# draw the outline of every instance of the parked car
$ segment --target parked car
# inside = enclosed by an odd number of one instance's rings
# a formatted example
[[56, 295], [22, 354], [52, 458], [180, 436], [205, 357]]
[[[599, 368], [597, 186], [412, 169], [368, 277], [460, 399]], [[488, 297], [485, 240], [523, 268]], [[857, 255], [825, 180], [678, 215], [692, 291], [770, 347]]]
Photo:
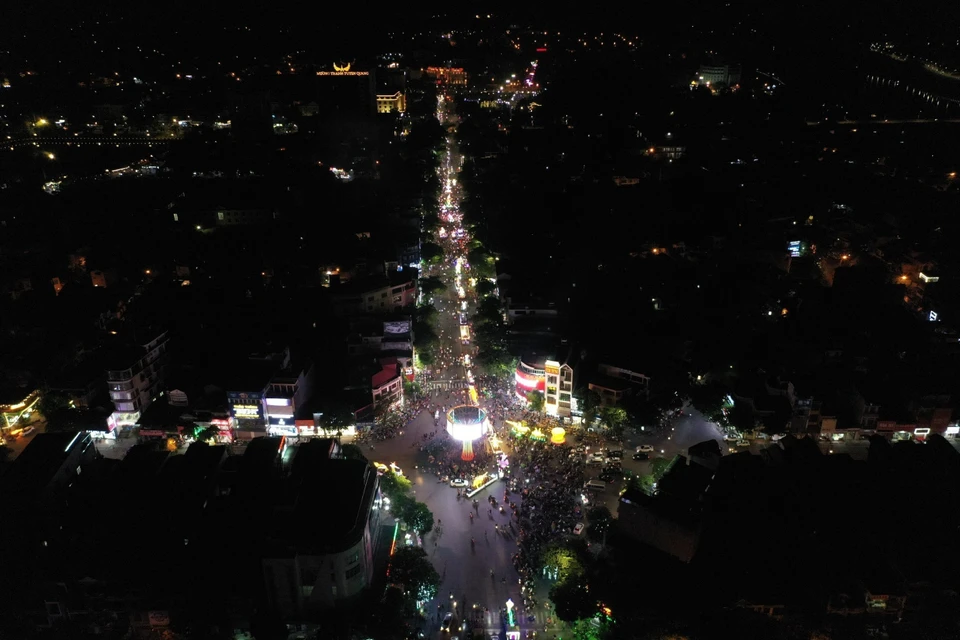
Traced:
[[31, 425], [24, 428], [21, 434], [22, 438], [30, 435], [34, 433], [36, 429], [35, 428], [35, 427]]
[[750, 446], [750, 442], [746, 440], [739, 440], [735, 443], [737, 447], [748, 447]]
[[576, 535], [580, 535], [583, 531], [585, 527], [585, 526], [583, 522], [578, 522], [575, 526], [573, 530], [573, 534]]
[[623, 455], [623, 451], [621, 450], [610, 450], [607, 454], [609, 458], [614, 459], [622, 459]]
[[646, 453], [636, 453], [631, 457], [636, 461], [641, 461], [648, 460], [650, 456]]
[[452, 612], [447, 612], [444, 617], [440, 627], [442, 632], [449, 632], [452, 622], [453, 616]]
[[650, 453], [654, 452], [654, 446], [647, 444], [639, 445], [636, 449], [636, 453]]
[[469, 486], [469, 484], [467, 480], [460, 478], [455, 478], [450, 481], [450, 486], [456, 488], [461, 488]]

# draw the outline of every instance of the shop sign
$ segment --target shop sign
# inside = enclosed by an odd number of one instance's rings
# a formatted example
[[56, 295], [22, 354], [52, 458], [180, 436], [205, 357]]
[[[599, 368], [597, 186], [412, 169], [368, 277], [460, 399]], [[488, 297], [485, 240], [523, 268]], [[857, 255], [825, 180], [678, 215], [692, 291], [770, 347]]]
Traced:
[[234, 416], [238, 418], [258, 418], [261, 414], [261, 405], [253, 405], [235, 404], [233, 407]]

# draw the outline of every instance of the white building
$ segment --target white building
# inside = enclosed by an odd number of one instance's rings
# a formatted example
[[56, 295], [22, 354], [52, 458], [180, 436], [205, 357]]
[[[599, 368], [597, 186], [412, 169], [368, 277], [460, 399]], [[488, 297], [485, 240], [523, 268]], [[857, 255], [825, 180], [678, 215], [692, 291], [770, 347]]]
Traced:
[[107, 370], [106, 375], [108, 390], [115, 409], [108, 421], [111, 431], [117, 427], [130, 426], [135, 425], [145, 411], [164, 389], [164, 384], [168, 357], [167, 353], [168, 333], [163, 331], [146, 341], [116, 351], [111, 357], [117, 368]]
[[306, 365], [295, 369], [289, 369], [280, 373], [269, 382], [263, 398], [263, 405], [267, 434], [274, 436], [297, 436], [299, 432], [296, 426], [295, 418], [297, 411], [308, 399], [311, 391], [314, 371], [314, 366], [311, 362]]
[[573, 398], [573, 369], [567, 364], [561, 364], [557, 361], [547, 360], [544, 367], [545, 382], [544, 393], [544, 409], [548, 415], [560, 417], [568, 417], [572, 414]]

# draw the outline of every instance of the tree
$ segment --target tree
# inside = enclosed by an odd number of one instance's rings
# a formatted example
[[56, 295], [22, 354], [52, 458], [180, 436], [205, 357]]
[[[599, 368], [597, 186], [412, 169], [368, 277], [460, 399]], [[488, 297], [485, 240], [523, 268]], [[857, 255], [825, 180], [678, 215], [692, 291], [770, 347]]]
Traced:
[[593, 616], [597, 610], [597, 600], [589, 594], [585, 576], [581, 575], [574, 578], [557, 583], [550, 589], [549, 596], [555, 607], [557, 615], [560, 619], [566, 622], [575, 622]]
[[207, 442], [211, 440], [215, 440], [219, 433], [219, 429], [215, 427], [211, 426], [202, 429], [196, 433], [195, 439], [199, 442]]
[[433, 513], [429, 509], [425, 503], [419, 502], [408, 496], [405, 495], [394, 502], [395, 508], [395, 515], [408, 526], [422, 535], [425, 535], [432, 530], [434, 521]]
[[444, 254], [442, 247], [430, 241], [421, 243], [420, 254], [423, 261], [427, 263], [438, 264], [442, 261]]
[[407, 497], [407, 493], [412, 487], [411, 481], [405, 476], [396, 474], [391, 471], [386, 471], [380, 477], [380, 482], [381, 492], [386, 496], [394, 503], [400, 502]]
[[639, 474], [628, 477], [625, 483], [625, 489], [629, 491], [640, 491], [647, 494], [653, 494], [654, 475], [650, 474], [640, 475]]
[[441, 222], [439, 215], [434, 211], [427, 211], [423, 213], [422, 222], [423, 231], [427, 233], [431, 233], [439, 229]]
[[437, 320], [438, 314], [436, 307], [429, 303], [424, 303], [418, 306], [417, 306], [413, 313], [415, 322], [427, 325], [432, 325]]
[[601, 399], [598, 392], [585, 388], [581, 388], [576, 394], [583, 407], [583, 413], [582, 420], [585, 427], [589, 428], [600, 414], [601, 406]]
[[586, 515], [590, 524], [587, 530], [588, 538], [592, 541], [599, 541], [603, 539], [604, 534], [608, 532], [611, 524], [612, 518], [611, 514], [608, 508], [604, 506], [599, 506], [591, 508]]
[[614, 406], [606, 407], [599, 413], [603, 422], [611, 431], [615, 438], [621, 439], [626, 425], [627, 413], [622, 407]]
[[562, 582], [582, 576], [585, 570], [586, 554], [585, 545], [565, 542], [552, 544], [543, 550], [540, 559], [540, 566], [546, 570], [548, 574], [553, 575], [558, 582]]
[[599, 618], [591, 618], [579, 620], [572, 625], [572, 631], [574, 640], [605, 640], [614, 636], [611, 622], [601, 615]]
[[497, 285], [492, 281], [488, 279], [480, 279], [477, 283], [475, 289], [478, 296], [482, 298], [491, 295], [496, 291]]
[[424, 393], [419, 382], [415, 381], [404, 380], [403, 384], [404, 394], [405, 398], [415, 399], [419, 397]]
[[542, 412], [544, 408], [545, 400], [543, 392], [537, 390], [527, 393], [527, 400], [532, 411], [538, 412]]
[[70, 408], [70, 399], [63, 393], [55, 391], [45, 391], [42, 395], [37, 405], [38, 410], [43, 416], [47, 418], [57, 411], [65, 410]]
[[691, 385], [689, 393], [689, 401], [692, 406], [710, 420], [717, 421], [717, 416], [722, 414], [721, 410], [726, 396], [726, 391], [723, 386], [715, 382], [705, 382], [707, 383]]
[[416, 600], [423, 601], [430, 600], [436, 597], [440, 582], [440, 577], [428, 558], [425, 550], [420, 547], [405, 546], [397, 549], [390, 560], [389, 577], [391, 582], [403, 585], [406, 592]]
[[474, 319], [474, 324], [484, 324], [501, 325], [503, 322], [503, 317], [501, 303], [499, 299], [492, 297], [486, 297], [478, 303], [476, 312]]
[[338, 433], [356, 422], [356, 418], [354, 412], [350, 405], [338, 400], [329, 400], [322, 405], [322, 411], [319, 421], [319, 426], [323, 429], [325, 433]]
[[668, 459], [659, 457], [652, 460], [651, 465], [651, 471], [655, 482], [659, 482], [674, 461], [674, 459]]
[[[735, 402], [734, 406], [729, 412], [727, 419], [729, 423], [741, 431], [752, 431], [755, 427], [755, 416], [751, 406], [743, 402]], [[784, 429], [772, 429], [767, 432], [774, 434], [779, 433]], [[779, 424], [783, 425], [786, 420], [780, 422], [770, 421], [771, 425]]]
[[438, 276], [427, 276], [429, 277], [420, 278], [419, 283], [420, 290], [423, 294], [428, 296], [438, 292], [446, 291], [447, 286]]

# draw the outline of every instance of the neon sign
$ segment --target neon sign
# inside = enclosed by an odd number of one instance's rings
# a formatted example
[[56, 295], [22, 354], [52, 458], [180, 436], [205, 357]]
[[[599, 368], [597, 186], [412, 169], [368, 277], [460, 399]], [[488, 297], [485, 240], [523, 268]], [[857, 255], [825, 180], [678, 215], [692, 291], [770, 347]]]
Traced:
[[343, 66], [340, 66], [336, 64], [333, 65], [333, 71], [317, 71], [316, 76], [368, 76], [371, 74], [367, 71], [351, 71], [350, 69], [351, 65], [349, 63]]
[[261, 408], [259, 405], [234, 405], [233, 408], [235, 417], [259, 417]]

